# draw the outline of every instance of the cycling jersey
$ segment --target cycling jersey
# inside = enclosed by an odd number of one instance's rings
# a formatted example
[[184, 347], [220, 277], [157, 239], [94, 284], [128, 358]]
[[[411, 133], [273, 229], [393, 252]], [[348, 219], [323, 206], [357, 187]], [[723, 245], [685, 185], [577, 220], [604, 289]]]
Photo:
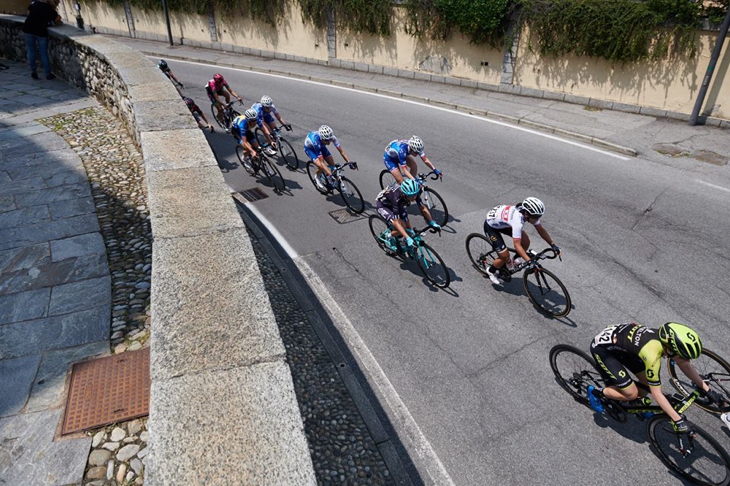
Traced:
[[[407, 207], [412, 203], [403, 195], [399, 184], [395, 184], [381, 191], [376, 198], [377, 210], [381, 217], [389, 223], [394, 219], [400, 219], [403, 221], [408, 221]], [[414, 202], [419, 206], [419, 208], [423, 206], [419, 193]]]
[[[324, 157], [324, 158], [332, 156], [320, 136], [318, 131], [312, 131], [306, 136], [304, 143], [304, 149], [308, 156], [313, 161], [320, 157]], [[333, 136], [331, 140], [335, 147], [339, 148], [340, 145], [336, 137]]]
[[269, 124], [275, 122], [274, 115], [278, 115], [278, 111], [273, 103], [272, 104], [268, 113], [266, 111], [261, 103], [255, 103], [250, 107], [257, 112], [257, 121], [260, 127], [263, 121]]
[[194, 100], [188, 97], [183, 97], [183, 99], [190, 111], [194, 113], [196, 112], [200, 112], [201, 111], [199, 107], [197, 105]]
[[[397, 168], [399, 164], [402, 166], [407, 164], [407, 159], [409, 152], [408, 140], [397, 140], [397, 139], [390, 142], [385, 148], [383, 159], [386, 168], [390, 171]], [[425, 152], [421, 151], [418, 155], [422, 158], [425, 157]]]
[[243, 133], [247, 141], [252, 144], [257, 141], [254, 132], [255, 126], [253, 127], [250, 126], [247, 119], [242, 115], [238, 115], [233, 121], [231, 125], [231, 133], [236, 140], [240, 142]]
[[[501, 205], [494, 208], [488, 212], [486, 220], [489, 226], [498, 230], [503, 229], [511, 228], [511, 235], [513, 239], [521, 239], [525, 218], [518, 206]], [[540, 219], [533, 223], [535, 227], [540, 225]]]
[[608, 327], [596, 336], [591, 343], [591, 351], [596, 361], [606, 376], [619, 388], [624, 388], [632, 384], [632, 380], [626, 371], [626, 367], [635, 374], [645, 372], [647, 380], [650, 386], [661, 386], [660, 378], [661, 358], [664, 352], [663, 346], [656, 331], [634, 323], [626, 323]]
[[223, 88], [231, 89], [228, 84], [223, 78], [219, 86], [215, 81], [216, 80], [212, 79], [206, 84], [205, 89], [208, 95], [211, 96], [214, 92], [219, 95], [223, 95]]

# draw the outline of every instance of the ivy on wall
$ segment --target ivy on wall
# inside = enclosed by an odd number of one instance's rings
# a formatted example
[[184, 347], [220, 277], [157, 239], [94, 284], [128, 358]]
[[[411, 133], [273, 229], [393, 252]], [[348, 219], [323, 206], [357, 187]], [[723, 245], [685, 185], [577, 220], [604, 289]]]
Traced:
[[355, 33], [366, 33], [383, 36], [390, 36], [390, 22], [392, 15], [392, 0], [297, 0], [301, 8], [304, 20], [320, 28], [327, 28], [328, 13], [331, 9], [335, 14], [338, 24]]

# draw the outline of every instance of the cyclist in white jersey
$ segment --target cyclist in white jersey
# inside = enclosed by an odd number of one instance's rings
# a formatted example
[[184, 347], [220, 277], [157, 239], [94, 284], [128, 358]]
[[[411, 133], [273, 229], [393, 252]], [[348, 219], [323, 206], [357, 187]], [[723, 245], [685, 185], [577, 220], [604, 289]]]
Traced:
[[503, 285], [498, 276], [500, 269], [506, 264], [510, 262], [510, 254], [501, 235], [507, 235], [512, 237], [515, 250], [519, 256], [514, 263], [518, 264], [532, 259], [528, 251], [530, 244], [529, 236], [523, 232], [524, 223], [528, 222], [534, 225], [538, 233], [556, 252], [560, 254], [560, 249], [555, 245], [552, 239], [542, 225], [540, 219], [546, 208], [540, 199], [533, 197], [528, 197], [521, 203], [514, 206], [506, 205], [501, 205], [490, 210], [484, 223], [484, 231], [494, 250], [498, 252], [498, 257], [487, 270], [487, 274], [492, 282], [497, 285]]

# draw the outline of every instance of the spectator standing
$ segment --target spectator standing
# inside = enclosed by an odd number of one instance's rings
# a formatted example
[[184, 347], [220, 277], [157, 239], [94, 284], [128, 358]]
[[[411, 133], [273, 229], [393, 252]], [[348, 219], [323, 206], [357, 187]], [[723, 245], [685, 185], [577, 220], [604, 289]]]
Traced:
[[31, 68], [31, 75], [33, 79], [38, 79], [38, 75], [36, 69], [36, 46], [40, 53], [41, 63], [45, 72], [46, 79], [50, 80], [56, 77], [51, 71], [51, 66], [48, 51], [48, 26], [52, 24], [60, 25], [62, 21], [55, 8], [58, 3], [54, 0], [34, 0], [30, 5], [28, 9], [29, 13], [22, 30], [24, 34], [27, 50], [28, 62]]

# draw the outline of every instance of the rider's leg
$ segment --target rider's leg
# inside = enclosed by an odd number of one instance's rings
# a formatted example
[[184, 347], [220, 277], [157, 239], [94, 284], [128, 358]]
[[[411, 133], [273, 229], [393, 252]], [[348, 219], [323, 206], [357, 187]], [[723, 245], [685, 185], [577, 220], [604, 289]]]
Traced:
[[334, 158], [332, 155], [328, 155], [323, 158], [326, 163], [323, 169], [328, 177], [332, 176], [332, 173], [329, 167], [335, 165]]
[[628, 387], [622, 388], [613, 385], [603, 389], [603, 395], [607, 398], [612, 400], [623, 401], [629, 401], [637, 399], [639, 396], [639, 389], [633, 381]]
[[231, 99], [231, 97], [230, 93], [226, 90], [225, 91], [224, 89], [223, 94], [226, 99], [226, 103], [230, 103]]
[[410, 172], [415, 178], [418, 174], [417, 162], [413, 156], [409, 155], [406, 160], [407, 160], [407, 166]]
[[390, 170], [391, 175], [393, 176], [398, 184], [402, 183], [403, 179], [403, 177], [401, 173], [399, 168], [395, 168], [395, 169]]
[[510, 260], [509, 252], [506, 248], [505, 250], [498, 252], [498, 258], [495, 259], [492, 265], [496, 268], [498, 269], [502, 267]]

